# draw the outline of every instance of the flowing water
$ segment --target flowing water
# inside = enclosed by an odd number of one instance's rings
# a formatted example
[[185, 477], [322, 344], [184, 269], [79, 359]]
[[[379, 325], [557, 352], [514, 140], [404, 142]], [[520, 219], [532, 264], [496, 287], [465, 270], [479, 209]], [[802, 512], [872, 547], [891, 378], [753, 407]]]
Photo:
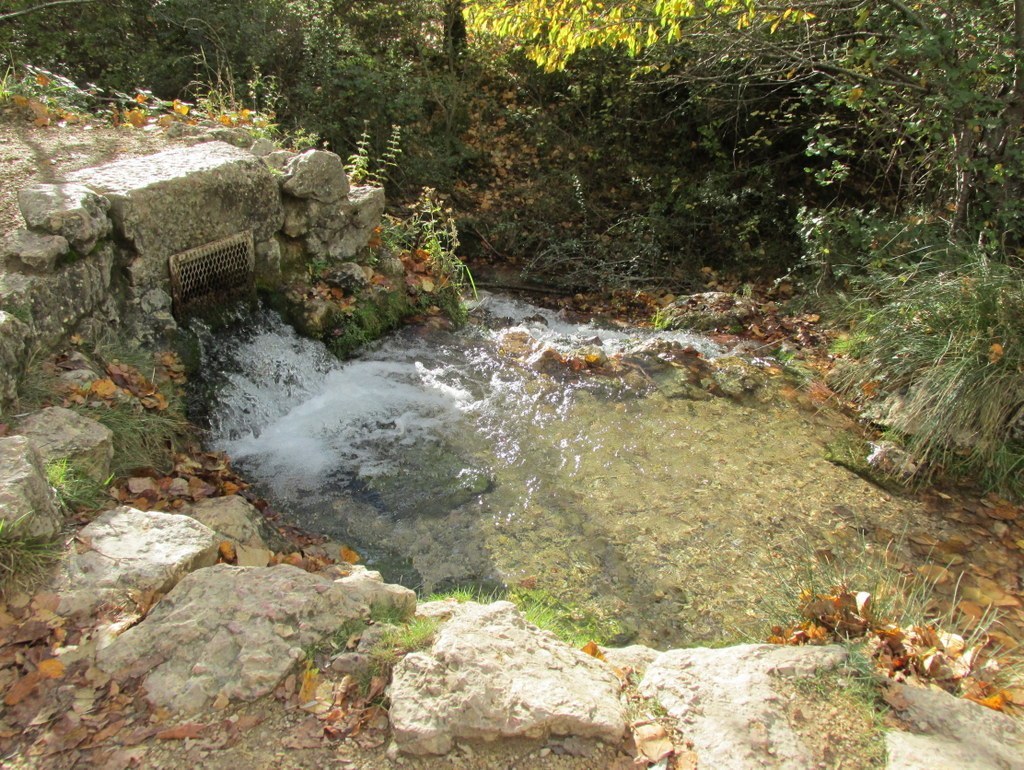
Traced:
[[[782, 398], [764, 396], [741, 403], [726, 398], [684, 399], [657, 379], [630, 372], [607, 376], [547, 365], [543, 350], [583, 350], [593, 355], [651, 350], [653, 332], [581, 326], [529, 305], [491, 295], [483, 300], [472, 324], [457, 332], [410, 327], [349, 362], [337, 362], [320, 344], [299, 338], [275, 316], [266, 312], [206, 343], [206, 371], [217, 371], [210, 442], [230, 456], [298, 525], [353, 546], [386, 577], [429, 591], [461, 584], [528, 586], [574, 604], [615, 625], [621, 642], [634, 639], [659, 647], [712, 640], [739, 630], [753, 631], [765, 578], [823, 548], [854, 560], [865, 539], [898, 528], [908, 506], [822, 458], [825, 445], [839, 425], [838, 418], [799, 409]], [[713, 358], [724, 352], [708, 339], [677, 333], [664, 336]]]

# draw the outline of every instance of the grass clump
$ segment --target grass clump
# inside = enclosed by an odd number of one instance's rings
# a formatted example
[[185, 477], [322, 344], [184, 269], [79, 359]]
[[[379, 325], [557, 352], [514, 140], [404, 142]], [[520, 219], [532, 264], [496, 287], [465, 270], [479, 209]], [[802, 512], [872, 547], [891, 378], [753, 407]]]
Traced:
[[877, 299], [869, 304], [862, 295], [851, 300], [855, 324], [855, 359], [835, 374], [837, 386], [867, 402], [888, 402], [884, 421], [889, 429], [902, 436], [909, 452], [932, 472], [939, 469], [968, 472], [988, 489], [1021, 498], [1024, 494], [1024, 345], [1024, 273], [1016, 268], [992, 261], [981, 254], [971, 254], [953, 268], [937, 261], [923, 263], [913, 270], [875, 280], [864, 288]]
[[374, 642], [369, 651], [370, 665], [371, 676], [389, 679], [394, 666], [407, 654], [428, 648], [433, 642], [439, 623], [435, 618], [414, 617], [401, 625], [387, 626], [381, 636]]
[[542, 589], [517, 587], [487, 591], [479, 588], [462, 586], [443, 592], [431, 594], [427, 600], [432, 601], [453, 599], [460, 602], [472, 601], [486, 603], [504, 600], [515, 604], [526, 621], [543, 630], [549, 631], [571, 646], [581, 647], [590, 642], [607, 645], [623, 633], [623, 628], [617, 621], [603, 617], [581, 606], [562, 600]]
[[46, 463], [46, 473], [49, 484], [56, 492], [59, 504], [66, 510], [74, 512], [101, 509], [110, 499], [106, 484], [95, 480], [67, 459], [59, 459]]
[[0, 597], [15, 591], [29, 589], [40, 580], [52, 564], [56, 562], [61, 552], [60, 542], [55, 538], [47, 538], [30, 536], [24, 533], [21, 519], [13, 522], [0, 519]]
[[173, 456], [178, 446], [184, 441], [188, 425], [179, 406], [172, 406], [162, 411], [147, 410], [136, 403], [125, 401], [96, 407], [86, 406], [76, 407], [76, 411], [101, 423], [111, 430], [114, 453], [111, 470], [116, 478], [130, 475], [133, 470], [140, 468], [154, 468], [167, 471], [173, 464]]

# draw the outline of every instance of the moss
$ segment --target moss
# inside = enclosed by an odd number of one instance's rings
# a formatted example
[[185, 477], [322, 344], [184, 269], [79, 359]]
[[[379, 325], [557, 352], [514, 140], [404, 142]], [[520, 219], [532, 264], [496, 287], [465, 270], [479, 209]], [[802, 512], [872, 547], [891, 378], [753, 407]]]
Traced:
[[415, 313], [417, 309], [402, 292], [381, 291], [371, 296], [363, 296], [351, 312], [346, 314], [340, 311], [330, 319], [324, 341], [335, 355], [342, 358], [347, 357], [363, 346], [398, 328], [404, 320]]

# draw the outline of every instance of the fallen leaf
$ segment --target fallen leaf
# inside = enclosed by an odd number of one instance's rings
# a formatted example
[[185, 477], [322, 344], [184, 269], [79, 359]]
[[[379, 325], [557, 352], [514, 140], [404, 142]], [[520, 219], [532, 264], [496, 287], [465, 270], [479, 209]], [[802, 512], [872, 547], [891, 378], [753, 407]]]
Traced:
[[1004, 355], [1004, 347], [999, 343], [994, 343], [990, 346], [988, 358], [989, 362], [993, 364], [998, 363]]
[[585, 653], [600, 660], [605, 660], [605, 656], [602, 652], [597, 644], [593, 641], [589, 641], [580, 649]]
[[233, 564], [237, 563], [237, 554], [234, 544], [228, 540], [224, 540], [219, 543], [218, 552], [221, 560], [226, 563]]
[[158, 740], [180, 740], [197, 738], [202, 732], [206, 725], [199, 723], [185, 723], [180, 725], [157, 732], [155, 736]]
[[634, 726], [633, 731], [634, 740], [641, 756], [649, 762], [656, 763], [673, 754], [674, 746], [664, 727], [656, 722]]
[[57, 679], [62, 677], [65, 672], [65, 667], [63, 662], [56, 658], [50, 658], [39, 662], [37, 667], [40, 674], [44, 677], [50, 679]]
[[357, 564], [361, 559], [360, 555], [354, 550], [344, 545], [339, 548], [339, 556], [342, 561], [349, 564]]
[[10, 687], [5, 695], [4, 700], [5, 705], [10, 706], [15, 706], [31, 694], [43, 677], [38, 671], [34, 671], [27, 674], [16, 682]]
[[314, 667], [308, 665], [303, 674], [298, 696], [298, 700], [300, 705], [308, 703], [314, 700], [316, 695], [316, 691], [319, 684], [319, 671]]
[[112, 380], [108, 378], [92, 381], [90, 388], [90, 392], [94, 395], [100, 398], [107, 399], [111, 398], [118, 392], [118, 388]]

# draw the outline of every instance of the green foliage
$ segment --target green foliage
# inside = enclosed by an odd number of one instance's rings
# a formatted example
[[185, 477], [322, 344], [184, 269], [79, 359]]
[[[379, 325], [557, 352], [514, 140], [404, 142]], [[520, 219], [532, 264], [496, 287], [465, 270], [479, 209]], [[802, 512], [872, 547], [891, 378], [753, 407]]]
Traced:
[[387, 178], [389, 169], [395, 169], [399, 168], [398, 161], [402, 153], [401, 142], [401, 127], [396, 125], [392, 126], [391, 134], [380, 158], [374, 159], [370, 157], [371, 148], [368, 124], [364, 124], [364, 129], [357, 143], [355, 152], [349, 156], [345, 168], [350, 181], [355, 184], [369, 184], [379, 186], [383, 186]]
[[111, 499], [104, 483], [98, 482], [66, 459], [60, 459], [46, 463], [46, 473], [49, 484], [56, 492], [59, 504], [65, 509], [72, 512], [100, 510]]
[[497, 601], [509, 601], [515, 604], [525, 619], [542, 630], [549, 631], [566, 643], [579, 648], [591, 641], [605, 645], [622, 633], [622, 628], [615, 620], [601, 617], [583, 607], [561, 599], [542, 589], [518, 587], [488, 590], [472, 587], [459, 587], [452, 590], [431, 594], [427, 601], [439, 601], [451, 599], [461, 602], [473, 601], [486, 604]]
[[22, 531], [21, 520], [12, 522], [0, 518], [0, 596], [16, 591], [28, 589], [38, 582], [59, 557], [61, 550], [61, 544], [58, 540], [26, 536]]
[[900, 403], [887, 420], [889, 427], [905, 437], [910, 453], [934, 469], [967, 469], [989, 488], [1019, 496], [1024, 493], [1024, 427], [1024, 352], [1018, 343], [1024, 336], [1024, 283], [1020, 270], [993, 262], [978, 252], [964, 254], [950, 266], [946, 260], [930, 260], [909, 271], [883, 275], [863, 284], [877, 304], [873, 308], [861, 294], [852, 309], [859, 316], [858, 333], [865, 336], [859, 356], [840, 372], [836, 381], [852, 393], [898, 397]]

